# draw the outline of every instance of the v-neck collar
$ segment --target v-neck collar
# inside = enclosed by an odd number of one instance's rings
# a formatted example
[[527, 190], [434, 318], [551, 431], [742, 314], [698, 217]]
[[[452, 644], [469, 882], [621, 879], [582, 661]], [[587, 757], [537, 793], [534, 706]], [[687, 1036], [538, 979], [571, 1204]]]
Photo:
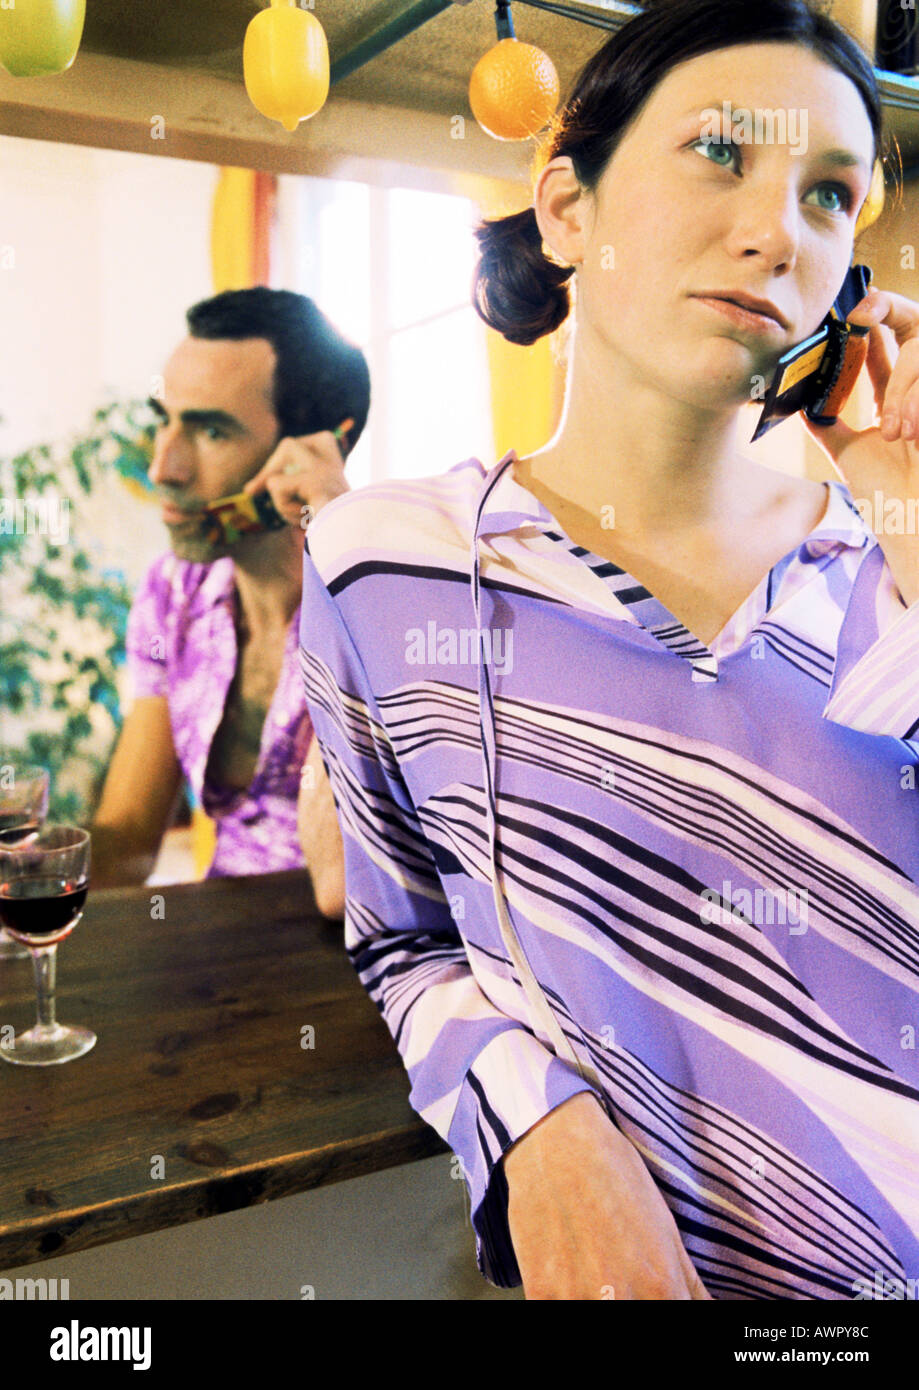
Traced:
[[485, 475], [475, 538], [537, 530], [564, 547], [587, 566], [614, 599], [618, 617], [638, 625], [669, 650], [693, 663], [692, 680], [705, 682], [718, 679], [718, 658], [736, 650], [766, 613], [787, 597], [790, 574], [802, 583], [813, 576], [801, 573], [800, 566], [816, 563], [842, 546], [861, 548], [867, 544], [870, 535], [843, 482], [827, 481], [828, 496], [823, 516], [806, 537], [780, 558], [747, 596], [708, 645], [702, 643], [664, 604], [627, 571], [574, 542], [547, 507], [515, 478], [512, 468], [518, 457], [512, 449]]
[[237, 627], [239, 596], [235, 581], [235, 571], [230, 567], [217, 606], [222, 613], [225, 626], [227, 651], [232, 654], [232, 660], [228, 661], [216, 719], [206, 741], [202, 773], [202, 803], [205, 810], [219, 808], [223, 811], [258, 795], [265, 772], [269, 754], [275, 735], [279, 711], [286, 696], [287, 672], [296, 668], [299, 639], [300, 603], [296, 608], [287, 626], [284, 651], [278, 679], [262, 725], [259, 749], [251, 781], [246, 788], [222, 788], [211, 783], [207, 775], [215, 738], [224, 718], [229, 692], [239, 664], [240, 648]]

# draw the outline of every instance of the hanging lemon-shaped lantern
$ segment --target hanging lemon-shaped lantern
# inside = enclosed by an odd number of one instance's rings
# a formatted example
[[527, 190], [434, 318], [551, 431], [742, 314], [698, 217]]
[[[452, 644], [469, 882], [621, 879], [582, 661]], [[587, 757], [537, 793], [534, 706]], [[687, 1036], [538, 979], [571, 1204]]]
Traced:
[[310, 117], [320, 110], [326, 99], [329, 87], [329, 60], [327, 40], [322, 26], [312, 14], [298, 8], [295, 0], [271, 0], [271, 7], [262, 11], [251, 20], [246, 31], [243, 52], [245, 86], [250, 99], [262, 115], [279, 122], [290, 132], [295, 131], [300, 121]]
[[867, 197], [859, 213], [855, 227], [854, 236], [857, 237], [880, 218], [885, 202], [885, 186], [883, 166], [881, 160], [877, 159], [874, 166], [871, 183]]
[[85, 0], [15, 0], [0, 7], [0, 64], [13, 77], [51, 75], [63, 72], [71, 66], [78, 50], [83, 31], [85, 15]]

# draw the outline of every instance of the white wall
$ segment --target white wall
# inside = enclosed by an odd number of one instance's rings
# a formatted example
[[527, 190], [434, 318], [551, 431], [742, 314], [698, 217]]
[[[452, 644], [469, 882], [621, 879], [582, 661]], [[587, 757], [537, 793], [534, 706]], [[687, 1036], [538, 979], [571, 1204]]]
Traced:
[[209, 258], [210, 211], [217, 170], [207, 164], [4, 137], [0, 139], [0, 248], [10, 248], [0, 260], [0, 454], [84, 428], [94, 407], [113, 397], [146, 396], [151, 379], [184, 332], [184, 308], [212, 292]]

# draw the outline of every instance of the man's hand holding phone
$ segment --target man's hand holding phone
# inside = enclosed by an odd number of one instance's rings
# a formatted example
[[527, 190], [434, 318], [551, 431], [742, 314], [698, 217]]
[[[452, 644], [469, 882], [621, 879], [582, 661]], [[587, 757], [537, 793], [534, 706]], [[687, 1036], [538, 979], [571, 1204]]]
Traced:
[[323, 431], [309, 435], [283, 438], [261, 469], [245, 486], [244, 492], [251, 496], [267, 490], [279, 515], [291, 525], [303, 525], [327, 503], [350, 489], [344, 475], [344, 454], [341, 441], [354, 422], [347, 420], [334, 431]]

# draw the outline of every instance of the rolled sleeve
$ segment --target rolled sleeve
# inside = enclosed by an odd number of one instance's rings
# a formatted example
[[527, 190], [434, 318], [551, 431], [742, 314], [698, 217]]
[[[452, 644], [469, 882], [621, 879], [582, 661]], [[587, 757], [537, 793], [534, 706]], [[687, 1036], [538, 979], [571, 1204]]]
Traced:
[[464, 1150], [471, 1158], [463, 1161], [470, 1197], [479, 1268], [488, 1280], [503, 1288], [520, 1284], [521, 1278], [508, 1227], [507, 1213], [508, 1191], [501, 1160], [506, 1150], [547, 1114], [578, 1092], [592, 1089], [568, 1063], [555, 1057], [530, 1033], [517, 1025], [503, 1030], [480, 1050], [465, 1075], [447, 1140], [456, 1154]]

